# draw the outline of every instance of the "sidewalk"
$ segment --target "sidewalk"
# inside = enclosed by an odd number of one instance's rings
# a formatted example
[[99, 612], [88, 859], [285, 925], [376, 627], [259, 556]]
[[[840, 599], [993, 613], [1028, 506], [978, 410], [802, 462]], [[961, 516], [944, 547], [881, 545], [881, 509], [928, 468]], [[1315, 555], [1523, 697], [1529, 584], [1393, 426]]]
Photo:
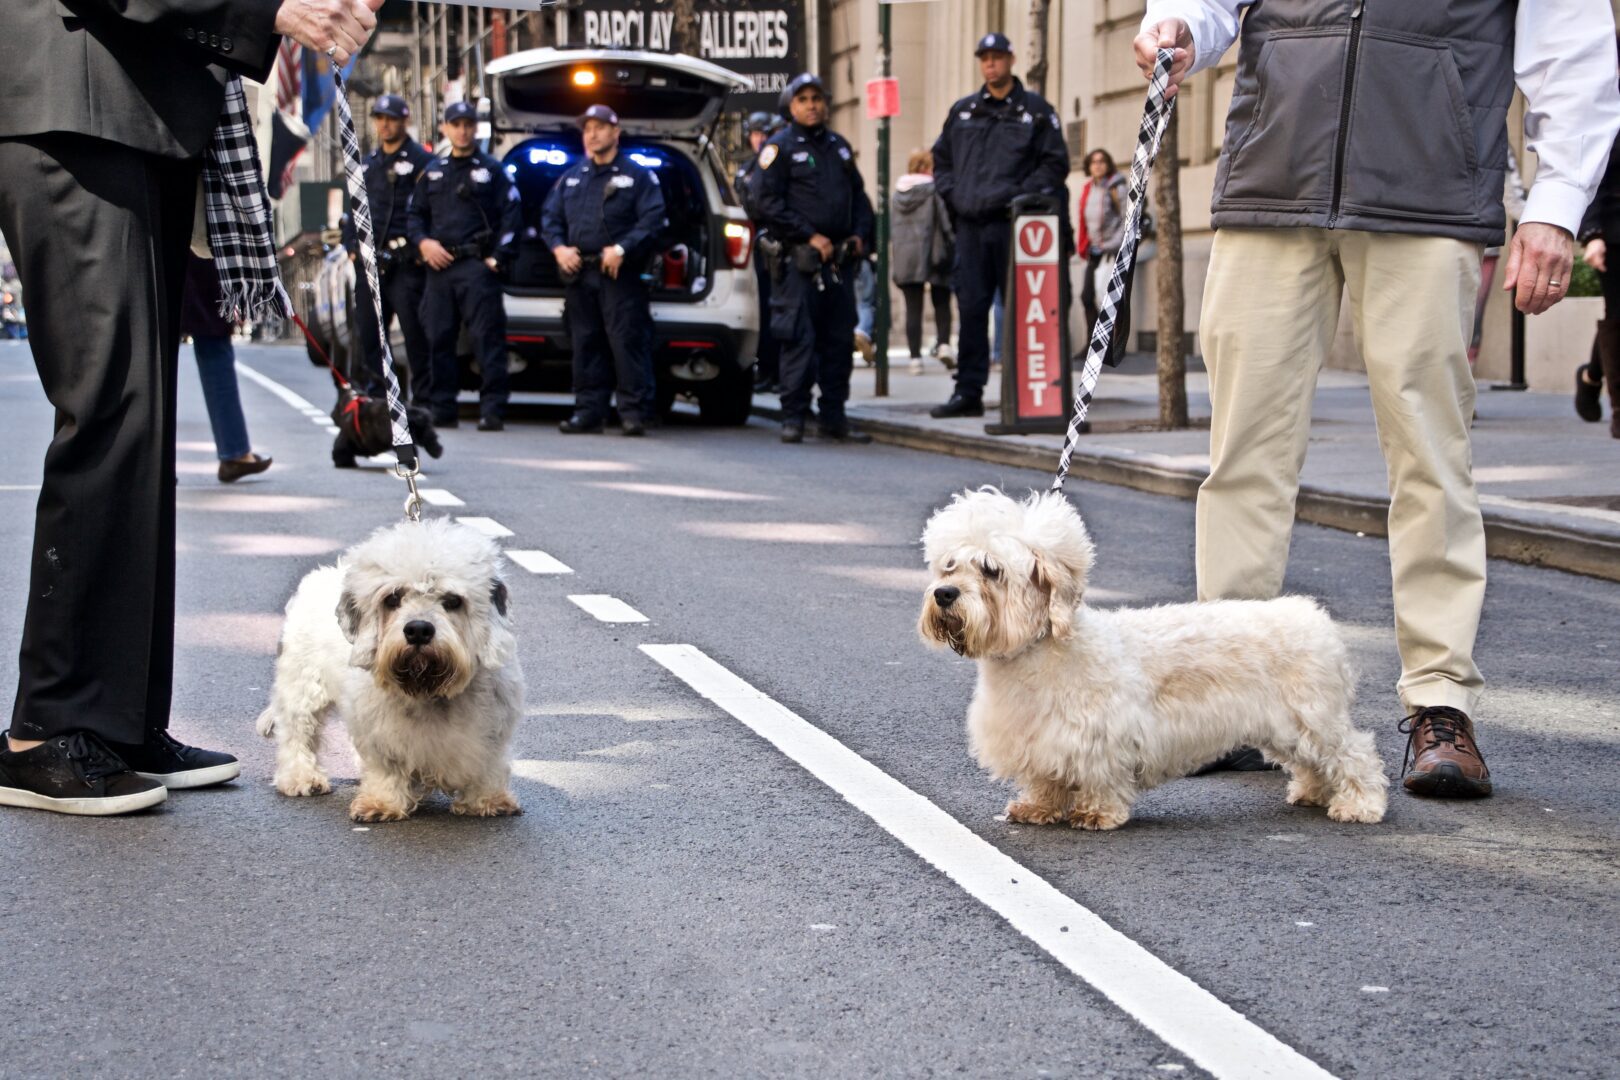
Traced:
[[[1607, 422], [1588, 425], [1574, 415], [1569, 394], [1493, 391], [1487, 385], [1480, 388], [1472, 441], [1490, 555], [1620, 581], [1620, 442], [1609, 437]], [[1157, 431], [1157, 384], [1151, 355], [1133, 354], [1120, 369], [1104, 369], [1090, 413], [1092, 432], [1082, 437], [1070, 475], [1191, 499], [1208, 469], [1208, 381], [1197, 361], [1190, 359], [1187, 386], [1194, 429]], [[1364, 375], [1324, 370], [1316, 394], [1313, 425], [1298, 505], [1300, 520], [1384, 536], [1389, 492]], [[889, 397], [875, 397], [875, 369], [856, 366], [849, 415], [877, 441], [1049, 472], [1055, 470], [1061, 435], [988, 436], [985, 421], [994, 419], [999, 376], [993, 372], [984, 419], [933, 420], [927, 410], [949, 397], [952, 380], [937, 361], [928, 360], [924, 375], [910, 375], [904, 350], [891, 352]], [[775, 397], [756, 396], [755, 414], [772, 419], [779, 415]]]

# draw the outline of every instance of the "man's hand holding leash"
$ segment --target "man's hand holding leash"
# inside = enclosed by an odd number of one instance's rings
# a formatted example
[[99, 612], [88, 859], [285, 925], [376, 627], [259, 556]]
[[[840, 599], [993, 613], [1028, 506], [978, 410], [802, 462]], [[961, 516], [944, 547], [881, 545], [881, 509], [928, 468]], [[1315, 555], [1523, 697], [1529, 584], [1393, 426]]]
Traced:
[[1151, 79], [1159, 49], [1174, 49], [1174, 58], [1169, 76], [1169, 85], [1164, 97], [1167, 101], [1174, 98], [1182, 81], [1194, 63], [1196, 50], [1191, 33], [1186, 23], [1179, 19], [1167, 19], [1137, 35], [1133, 42], [1136, 61], [1144, 79]]
[[276, 16], [274, 27], [276, 32], [293, 38], [305, 46], [324, 53], [340, 67], [347, 64], [369, 38], [376, 25], [375, 11], [382, 6], [383, 0], [283, 0]]

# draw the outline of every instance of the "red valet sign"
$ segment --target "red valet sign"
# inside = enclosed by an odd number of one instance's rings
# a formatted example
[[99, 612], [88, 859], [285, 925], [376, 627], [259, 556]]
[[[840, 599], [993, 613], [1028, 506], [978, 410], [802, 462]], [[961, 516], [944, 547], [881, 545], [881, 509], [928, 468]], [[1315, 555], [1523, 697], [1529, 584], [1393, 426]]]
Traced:
[[1063, 418], [1066, 404], [1063, 389], [1063, 371], [1066, 361], [1062, 346], [1059, 274], [1064, 271], [1059, 255], [1058, 218], [1054, 216], [1024, 216], [1015, 221], [1013, 304], [1009, 312], [1016, 339], [1017, 414], [1020, 419]]

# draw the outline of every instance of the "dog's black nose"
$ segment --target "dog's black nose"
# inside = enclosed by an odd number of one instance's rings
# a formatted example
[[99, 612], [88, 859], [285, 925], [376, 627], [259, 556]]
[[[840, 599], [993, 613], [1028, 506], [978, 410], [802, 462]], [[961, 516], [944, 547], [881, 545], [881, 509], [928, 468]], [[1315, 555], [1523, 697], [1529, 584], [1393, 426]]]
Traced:
[[934, 589], [933, 595], [937, 605], [942, 608], [949, 608], [960, 596], [960, 591], [957, 587], [949, 586], [941, 586]]
[[404, 636], [409, 644], [417, 646], [426, 645], [433, 640], [435, 633], [434, 623], [424, 620], [412, 620], [403, 627]]

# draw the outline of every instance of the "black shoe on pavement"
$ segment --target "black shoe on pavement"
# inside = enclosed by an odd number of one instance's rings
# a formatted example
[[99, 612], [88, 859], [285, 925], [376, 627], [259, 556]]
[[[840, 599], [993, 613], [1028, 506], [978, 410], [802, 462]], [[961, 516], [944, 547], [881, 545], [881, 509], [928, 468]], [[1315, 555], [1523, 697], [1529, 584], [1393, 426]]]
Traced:
[[622, 421], [622, 427], [621, 434], [626, 437], [644, 437], [646, 433], [646, 427], [640, 420], [631, 419]]
[[144, 744], [107, 744], [129, 768], [141, 776], [158, 782], [170, 789], [200, 788], [224, 783], [237, 777], [242, 769], [238, 760], [230, 754], [191, 747], [181, 743], [163, 730], [150, 734]]
[[783, 423], [780, 435], [780, 441], [785, 444], [798, 444], [803, 442], [804, 430], [802, 423], [790, 420]]
[[930, 415], [934, 418], [969, 417], [983, 417], [984, 409], [982, 399], [970, 399], [954, 393], [947, 402], [930, 410]]
[[0, 734], [0, 805], [32, 808], [76, 815], [102, 816], [128, 813], [152, 807], [168, 798], [165, 785], [139, 775], [93, 735], [82, 731], [52, 737], [36, 748], [18, 752], [11, 751]]
[[1247, 747], [1239, 747], [1216, 759], [1190, 772], [1188, 776], [1200, 776], [1218, 772], [1236, 772], [1269, 771], [1280, 769], [1281, 765], [1266, 761], [1258, 749]]
[[558, 425], [558, 430], [564, 434], [599, 434], [603, 432], [604, 426], [601, 421], [593, 421], [580, 414], [576, 414]]
[[1601, 395], [1603, 383], [1589, 381], [1590, 366], [1583, 364], [1576, 369], [1576, 388], [1574, 398], [1574, 410], [1582, 420], [1595, 423], [1601, 421], [1602, 415]]
[[824, 426], [818, 429], [818, 436], [823, 439], [850, 444], [864, 445], [872, 443], [873, 439], [870, 434], [853, 429], [847, 426], [839, 428], [829, 428]]
[[485, 415], [480, 418], [477, 426], [477, 430], [487, 432], [498, 432], [504, 430], [504, 422], [501, 417], [492, 415]]

